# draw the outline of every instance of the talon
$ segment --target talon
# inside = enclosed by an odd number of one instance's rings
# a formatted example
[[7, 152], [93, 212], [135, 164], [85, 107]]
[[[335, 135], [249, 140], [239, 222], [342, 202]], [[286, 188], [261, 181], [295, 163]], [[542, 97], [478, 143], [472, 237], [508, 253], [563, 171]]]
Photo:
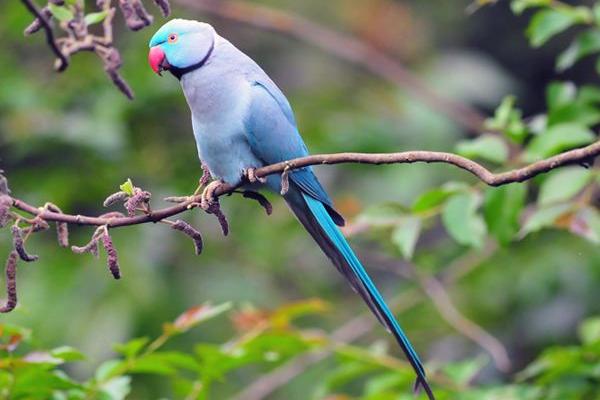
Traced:
[[202, 163], [201, 166], [203, 173], [201, 177], [198, 181], [198, 186], [194, 192], [192, 196], [193, 197], [197, 196], [201, 191], [203, 187], [205, 187], [211, 182], [212, 178], [212, 176], [206, 164]]
[[257, 183], [255, 182], [266, 183], [267, 181], [268, 180], [264, 177], [260, 177], [256, 175], [256, 168], [248, 168], [243, 170], [243, 176], [251, 183]]
[[212, 181], [205, 187], [201, 195], [200, 206], [203, 210], [208, 211], [213, 204], [214, 204], [216, 199], [214, 194], [217, 188], [224, 183], [221, 181]]
[[212, 177], [212, 176], [206, 164], [202, 163], [201, 168], [203, 172], [203, 174], [199, 181], [200, 188], [201, 187], [206, 185], [211, 181]]
[[197, 202], [193, 202], [189, 204], [188, 204], [186, 208], [189, 210], [190, 210], [197, 207], [201, 207], [201, 204]]

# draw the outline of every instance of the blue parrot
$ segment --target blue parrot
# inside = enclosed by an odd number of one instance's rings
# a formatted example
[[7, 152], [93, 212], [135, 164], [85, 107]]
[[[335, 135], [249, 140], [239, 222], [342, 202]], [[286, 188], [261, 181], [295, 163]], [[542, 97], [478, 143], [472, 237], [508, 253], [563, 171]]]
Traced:
[[[200, 158], [216, 181], [236, 185], [244, 182], [253, 187], [265, 187], [279, 193], [282, 177], [273, 175], [258, 180], [253, 173], [255, 168], [308, 155], [308, 151], [299, 133], [291, 107], [283, 93], [261, 68], [249, 57], [221, 36], [208, 24], [192, 20], [174, 19], [163, 25], [150, 40], [149, 63], [156, 74], [166, 70], [179, 79], [192, 115], [192, 126]], [[283, 196], [290, 209], [336, 267], [346, 278], [352, 287], [364, 300], [372, 312], [397, 341], [417, 375], [415, 389], [423, 387], [430, 400], [434, 400], [422, 363], [399, 324], [339, 229], [344, 223], [343, 217], [336, 211], [330, 198], [314, 174], [311, 167], [289, 172], [289, 189]], [[210, 184], [201, 195], [206, 202], [212, 202]]]

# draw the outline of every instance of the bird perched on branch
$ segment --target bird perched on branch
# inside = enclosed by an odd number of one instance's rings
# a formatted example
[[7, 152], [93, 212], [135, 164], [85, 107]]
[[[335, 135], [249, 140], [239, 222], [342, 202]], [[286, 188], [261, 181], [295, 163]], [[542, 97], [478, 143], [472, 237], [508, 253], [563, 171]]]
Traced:
[[[280, 193], [282, 185], [282, 176], [273, 175], [258, 179], [254, 173], [256, 168], [308, 155], [307, 149], [299, 133], [291, 107], [283, 93], [261, 68], [250, 58], [221, 36], [208, 24], [190, 20], [174, 19], [162, 26], [150, 40], [149, 64], [158, 75], [166, 70], [179, 79], [191, 111], [193, 131], [200, 159], [216, 180], [207, 186], [202, 194], [204, 207], [214, 202], [214, 189], [223, 182], [233, 185], [245, 183], [253, 187], [264, 187]], [[311, 167], [289, 171], [286, 183], [287, 190], [282, 194], [289, 207], [324, 252], [362, 298], [376, 317], [394, 336], [417, 374], [416, 388], [423, 387], [430, 400], [434, 399], [421, 361], [381, 295], [338, 228], [344, 224], [344, 218], [335, 210], [330, 198], [317, 179]]]

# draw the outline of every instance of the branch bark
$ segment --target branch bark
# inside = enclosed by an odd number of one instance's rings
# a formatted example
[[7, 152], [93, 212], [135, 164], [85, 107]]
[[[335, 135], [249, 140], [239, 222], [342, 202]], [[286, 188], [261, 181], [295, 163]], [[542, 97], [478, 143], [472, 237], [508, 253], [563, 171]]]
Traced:
[[[282, 162], [255, 169], [256, 176], [261, 177], [315, 165], [328, 165], [346, 163], [355, 163], [379, 165], [384, 164], [397, 164], [423, 162], [428, 163], [443, 163], [453, 165], [470, 173], [486, 184], [492, 186], [499, 186], [516, 182], [523, 182], [541, 174], [566, 165], [588, 162], [600, 154], [600, 140], [588, 146], [572, 150], [531, 164], [524, 167], [500, 173], [493, 173], [480, 164], [458, 155], [444, 152], [422, 151], [413, 151], [394, 153], [344, 153], [313, 155]], [[98, 217], [64, 214], [33, 206], [20, 199], [11, 196], [13, 206], [25, 212], [48, 221], [64, 222], [70, 224], [115, 227], [127, 226], [160, 221], [193, 208], [200, 200], [200, 196], [192, 196], [187, 200], [177, 205], [130, 217]], [[215, 196], [220, 196], [232, 193], [242, 185], [236, 185], [223, 184], [214, 191]]]

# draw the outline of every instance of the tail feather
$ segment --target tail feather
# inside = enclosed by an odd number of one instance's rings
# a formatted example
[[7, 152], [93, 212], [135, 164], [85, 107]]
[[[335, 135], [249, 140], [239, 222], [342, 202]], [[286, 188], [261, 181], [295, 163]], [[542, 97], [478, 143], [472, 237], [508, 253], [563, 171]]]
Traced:
[[417, 354], [376, 287], [366, 272], [364, 268], [341, 233], [324, 205], [319, 201], [308, 195], [303, 193], [295, 187], [291, 187], [286, 199], [293, 212], [337, 268], [348, 280], [354, 290], [359, 293], [371, 310], [383, 325], [396, 339], [416, 373], [417, 377], [414, 388], [423, 387], [430, 400], [434, 400], [434, 395], [426, 380], [426, 375], [422, 364]]

